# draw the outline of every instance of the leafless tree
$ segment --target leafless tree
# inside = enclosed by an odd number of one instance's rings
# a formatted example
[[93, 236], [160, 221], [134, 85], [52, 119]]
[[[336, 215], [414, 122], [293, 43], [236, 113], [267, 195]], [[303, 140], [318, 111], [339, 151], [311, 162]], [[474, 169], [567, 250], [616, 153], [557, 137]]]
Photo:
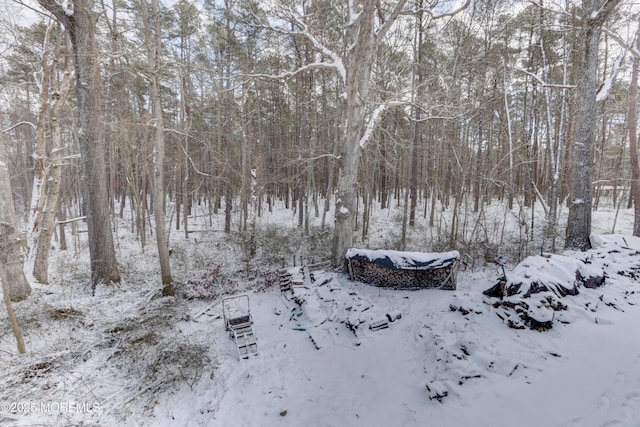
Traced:
[[[147, 51], [150, 85], [149, 90], [152, 107], [152, 118], [154, 139], [153, 158], [153, 208], [156, 232], [156, 239], [160, 263], [163, 289], [163, 296], [174, 296], [174, 291], [170, 263], [169, 251], [165, 226], [164, 199], [164, 183], [165, 131], [163, 114], [159, 91], [160, 87], [161, 54], [162, 47], [160, 29], [160, 16], [157, 0], [151, 0], [151, 16], [148, 11], [147, 0], [140, 0], [140, 7], [144, 23], [144, 29]], [[153, 23], [153, 31], [150, 27]]]
[[6, 280], [2, 279], [3, 285], [10, 291], [4, 297], [17, 301], [27, 298], [31, 293], [31, 287], [24, 274], [23, 267], [24, 236], [17, 228], [18, 223], [14, 203], [10, 179], [9, 164], [4, 138], [0, 139], [0, 264], [2, 264], [6, 273]]
[[621, 0], [583, 0], [578, 53], [577, 85], [576, 94], [577, 112], [573, 147], [571, 189], [565, 248], [584, 250], [591, 247], [589, 237], [591, 232], [592, 194], [592, 174], [593, 152], [597, 111], [596, 97], [597, 93], [597, 82], [598, 56], [601, 31], [604, 24]]
[[78, 133], [83, 173], [82, 183], [83, 191], [83, 201], [87, 216], [89, 248], [91, 263], [92, 289], [99, 283], [120, 282], [120, 274], [118, 269], [111, 227], [107, 178], [105, 163], [105, 146], [102, 111], [99, 53], [96, 41], [96, 28], [98, 14], [94, 9], [94, 0], [77, 0], [60, 4], [53, 0], [38, 0], [39, 4], [48, 11], [63, 25], [71, 40], [75, 72], [75, 88], [78, 105]]
[[[629, 93], [629, 112], [628, 110], [629, 143], [631, 167], [632, 178], [631, 183], [631, 189], [633, 193], [634, 205], [634, 215], [633, 236], [640, 236], [640, 166], [638, 140], [638, 121], [637, 114], [638, 92], [638, 75], [640, 71], [640, 58], [636, 53], [633, 58], [632, 70]], [[640, 52], [640, 26], [635, 37], [636, 38], [635, 45], [637, 51]]]
[[40, 229], [35, 248], [35, 256], [33, 272], [34, 278], [41, 283], [48, 283], [48, 261], [51, 244], [51, 239], [55, 230], [55, 218], [59, 210], [60, 193], [62, 177], [63, 159], [62, 153], [65, 149], [62, 139], [60, 120], [60, 110], [65, 103], [70, 91], [72, 78], [72, 74], [68, 71], [64, 76], [60, 88], [54, 92], [54, 100], [50, 110], [49, 117], [50, 128], [52, 145], [47, 174], [47, 183], [42, 215], [39, 225]]

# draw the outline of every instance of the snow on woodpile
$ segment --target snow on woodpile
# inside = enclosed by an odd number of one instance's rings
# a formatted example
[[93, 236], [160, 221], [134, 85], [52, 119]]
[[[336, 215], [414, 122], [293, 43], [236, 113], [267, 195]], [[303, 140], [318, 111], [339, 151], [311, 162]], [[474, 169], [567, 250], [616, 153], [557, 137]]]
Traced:
[[361, 260], [377, 264], [392, 269], [427, 270], [440, 268], [448, 266], [454, 263], [460, 256], [458, 251], [431, 253], [388, 250], [373, 250], [350, 248], [346, 254], [346, 258]]
[[[555, 321], [569, 323], [574, 319], [575, 315], [572, 311], [578, 306], [595, 313], [601, 303], [616, 308], [621, 303], [607, 297], [602, 293], [593, 293], [601, 286], [606, 284], [617, 283], [622, 279], [627, 282], [629, 278], [636, 280], [640, 278], [640, 239], [628, 236], [607, 235], [609, 236], [591, 236], [593, 249], [583, 252], [568, 252], [563, 255], [528, 256], [495, 285], [483, 293], [493, 299], [486, 301], [498, 309], [497, 314], [509, 326], [516, 329], [529, 328], [539, 330], [549, 330]], [[624, 299], [635, 294], [631, 291]], [[575, 299], [579, 294], [581, 299]]]
[[567, 295], [578, 295], [580, 286], [591, 288], [598, 287], [604, 283], [604, 276], [602, 272], [585, 264], [580, 260], [565, 255], [529, 256], [518, 264], [510, 275], [511, 279], [506, 282], [506, 296], [521, 295], [525, 298], [542, 292], [551, 292], [557, 297], [563, 297]]
[[351, 280], [356, 280], [384, 287], [403, 289], [438, 288], [452, 290], [456, 288], [456, 282], [457, 262], [460, 254], [456, 251], [436, 253], [410, 252], [387, 250], [372, 250], [351, 248], [345, 254], [345, 269], [349, 274]]

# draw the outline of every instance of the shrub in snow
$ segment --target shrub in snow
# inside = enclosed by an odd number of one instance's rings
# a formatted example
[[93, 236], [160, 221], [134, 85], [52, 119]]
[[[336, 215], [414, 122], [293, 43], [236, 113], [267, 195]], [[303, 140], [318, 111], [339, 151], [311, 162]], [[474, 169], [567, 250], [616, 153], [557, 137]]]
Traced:
[[213, 299], [233, 293], [237, 287], [237, 283], [235, 279], [231, 277], [226, 273], [222, 271], [222, 266], [220, 265], [203, 273], [199, 278], [189, 279], [185, 284], [177, 283], [176, 288], [183, 297], [187, 299]]
[[139, 304], [108, 323], [103, 332], [103, 343], [113, 351], [106, 362], [117, 371], [126, 373], [128, 380], [122, 391], [127, 397], [128, 401], [136, 400], [142, 403], [144, 410], [152, 410], [157, 394], [183, 383], [192, 386], [199, 380], [210, 361], [207, 346], [189, 341], [175, 327], [176, 322], [183, 317], [184, 306], [172, 298], [162, 298]]

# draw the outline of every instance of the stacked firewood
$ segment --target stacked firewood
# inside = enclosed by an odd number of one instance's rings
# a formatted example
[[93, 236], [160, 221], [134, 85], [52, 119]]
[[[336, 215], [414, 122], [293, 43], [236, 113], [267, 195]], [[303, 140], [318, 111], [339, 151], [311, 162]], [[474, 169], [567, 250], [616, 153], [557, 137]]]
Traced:
[[456, 282], [457, 262], [455, 261], [447, 266], [431, 269], [394, 269], [382, 266], [375, 263], [362, 260], [352, 259], [346, 259], [345, 264], [351, 280], [355, 280], [376, 285], [380, 287], [387, 287], [397, 289], [410, 289], [437, 288], [449, 290], [456, 290]]

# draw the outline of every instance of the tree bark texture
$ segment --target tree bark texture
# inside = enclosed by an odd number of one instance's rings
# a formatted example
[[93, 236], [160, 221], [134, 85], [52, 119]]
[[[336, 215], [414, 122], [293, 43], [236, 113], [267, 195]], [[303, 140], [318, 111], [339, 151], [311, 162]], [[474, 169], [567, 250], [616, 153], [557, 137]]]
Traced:
[[10, 299], [16, 301], [22, 300], [29, 296], [31, 292], [31, 288], [24, 274], [23, 267], [23, 258], [22, 253], [24, 245], [24, 236], [18, 231], [17, 224], [17, 220], [10, 179], [7, 157], [7, 152], [3, 141], [0, 141], [0, 264], [4, 265], [7, 277], [6, 281]]
[[21, 329], [17, 320], [12, 304], [10, 294], [11, 294], [8, 276], [6, 271], [2, 262], [0, 262], [0, 280], [2, 283], [3, 297], [9, 320], [15, 337], [17, 342], [17, 347], [20, 354], [26, 353], [26, 349]]
[[118, 269], [111, 227], [105, 159], [105, 141], [103, 137], [102, 112], [98, 55], [95, 33], [98, 16], [92, 9], [93, 0], [75, 0], [73, 11], [66, 11], [53, 0], [38, 0], [41, 5], [50, 12], [63, 24], [71, 39], [74, 61], [76, 94], [78, 105], [78, 136], [82, 162], [82, 189], [84, 206], [87, 216], [89, 246], [93, 290], [98, 283], [120, 282], [120, 275]]
[[39, 99], [40, 106], [37, 118], [36, 127], [35, 149], [33, 153], [34, 163], [34, 169], [33, 182], [27, 230], [28, 249], [31, 257], [37, 245], [41, 228], [41, 224], [46, 196], [47, 176], [49, 168], [47, 156], [47, 140], [46, 136], [47, 124], [47, 118], [49, 111], [50, 102], [49, 98], [51, 74], [54, 67], [50, 52], [51, 48], [50, 43], [51, 33], [56, 26], [53, 21], [48, 26], [44, 36], [43, 47], [41, 77], [39, 83], [40, 88]]
[[344, 101], [344, 112], [342, 136], [342, 162], [338, 180], [338, 191], [336, 196], [334, 241], [332, 254], [334, 266], [343, 266], [345, 252], [352, 246], [355, 220], [357, 212], [356, 203], [358, 192], [357, 184], [360, 156], [360, 139], [364, 130], [365, 104], [369, 90], [369, 78], [375, 51], [376, 35], [374, 31], [374, 20], [376, 12], [375, 2], [363, 2], [361, 13], [357, 20], [347, 28], [347, 45], [351, 47], [346, 58], [346, 97]]
[[[640, 57], [634, 56], [633, 60], [632, 71], [629, 94], [629, 109], [628, 113], [629, 133], [629, 143], [631, 167], [632, 178], [631, 187], [633, 193], [634, 207], [634, 213], [633, 236], [640, 236], [640, 168], [638, 148], [638, 123], [637, 114], [638, 92], [638, 76], [640, 69]], [[640, 28], [636, 36], [636, 49], [640, 49]]]
[[57, 98], [52, 106], [49, 119], [50, 123], [52, 144], [50, 163], [48, 170], [46, 196], [40, 226], [40, 231], [37, 239], [34, 265], [33, 272], [34, 278], [39, 282], [44, 284], [48, 283], [48, 262], [51, 239], [55, 229], [55, 217], [59, 210], [60, 192], [62, 176], [62, 167], [63, 163], [62, 154], [64, 147], [62, 140], [61, 131], [59, 122], [60, 110], [64, 104], [70, 91], [72, 77], [70, 73], [66, 73], [61, 88], [58, 92]]
[[[159, 71], [160, 73], [161, 41], [160, 14], [158, 8], [158, 0], [152, 0], [152, 13], [154, 18], [155, 28], [154, 46], [152, 91], [153, 95], [155, 125], [154, 168], [154, 215], [156, 226], [156, 237], [160, 261], [162, 284], [162, 296], [173, 296], [174, 292], [168, 244], [165, 228], [164, 195], [164, 159], [165, 153], [164, 122], [160, 94]], [[187, 229], [187, 216], [185, 210], [185, 233]], [[186, 200], [184, 206], [188, 206]]]
[[597, 109], [596, 99], [597, 87], [598, 54], [601, 30], [605, 20], [620, 0], [583, 0], [583, 11], [578, 51], [578, 62], [576, 98], [577, 108], [576, 122], [573, 146], [571, 186], [571, 193], [569, 201], [569, 213], [566, 234], [565, 249], [584, 250], [591, 248], [589, 237], [591, 230], [593, 145], [594, 146]]

